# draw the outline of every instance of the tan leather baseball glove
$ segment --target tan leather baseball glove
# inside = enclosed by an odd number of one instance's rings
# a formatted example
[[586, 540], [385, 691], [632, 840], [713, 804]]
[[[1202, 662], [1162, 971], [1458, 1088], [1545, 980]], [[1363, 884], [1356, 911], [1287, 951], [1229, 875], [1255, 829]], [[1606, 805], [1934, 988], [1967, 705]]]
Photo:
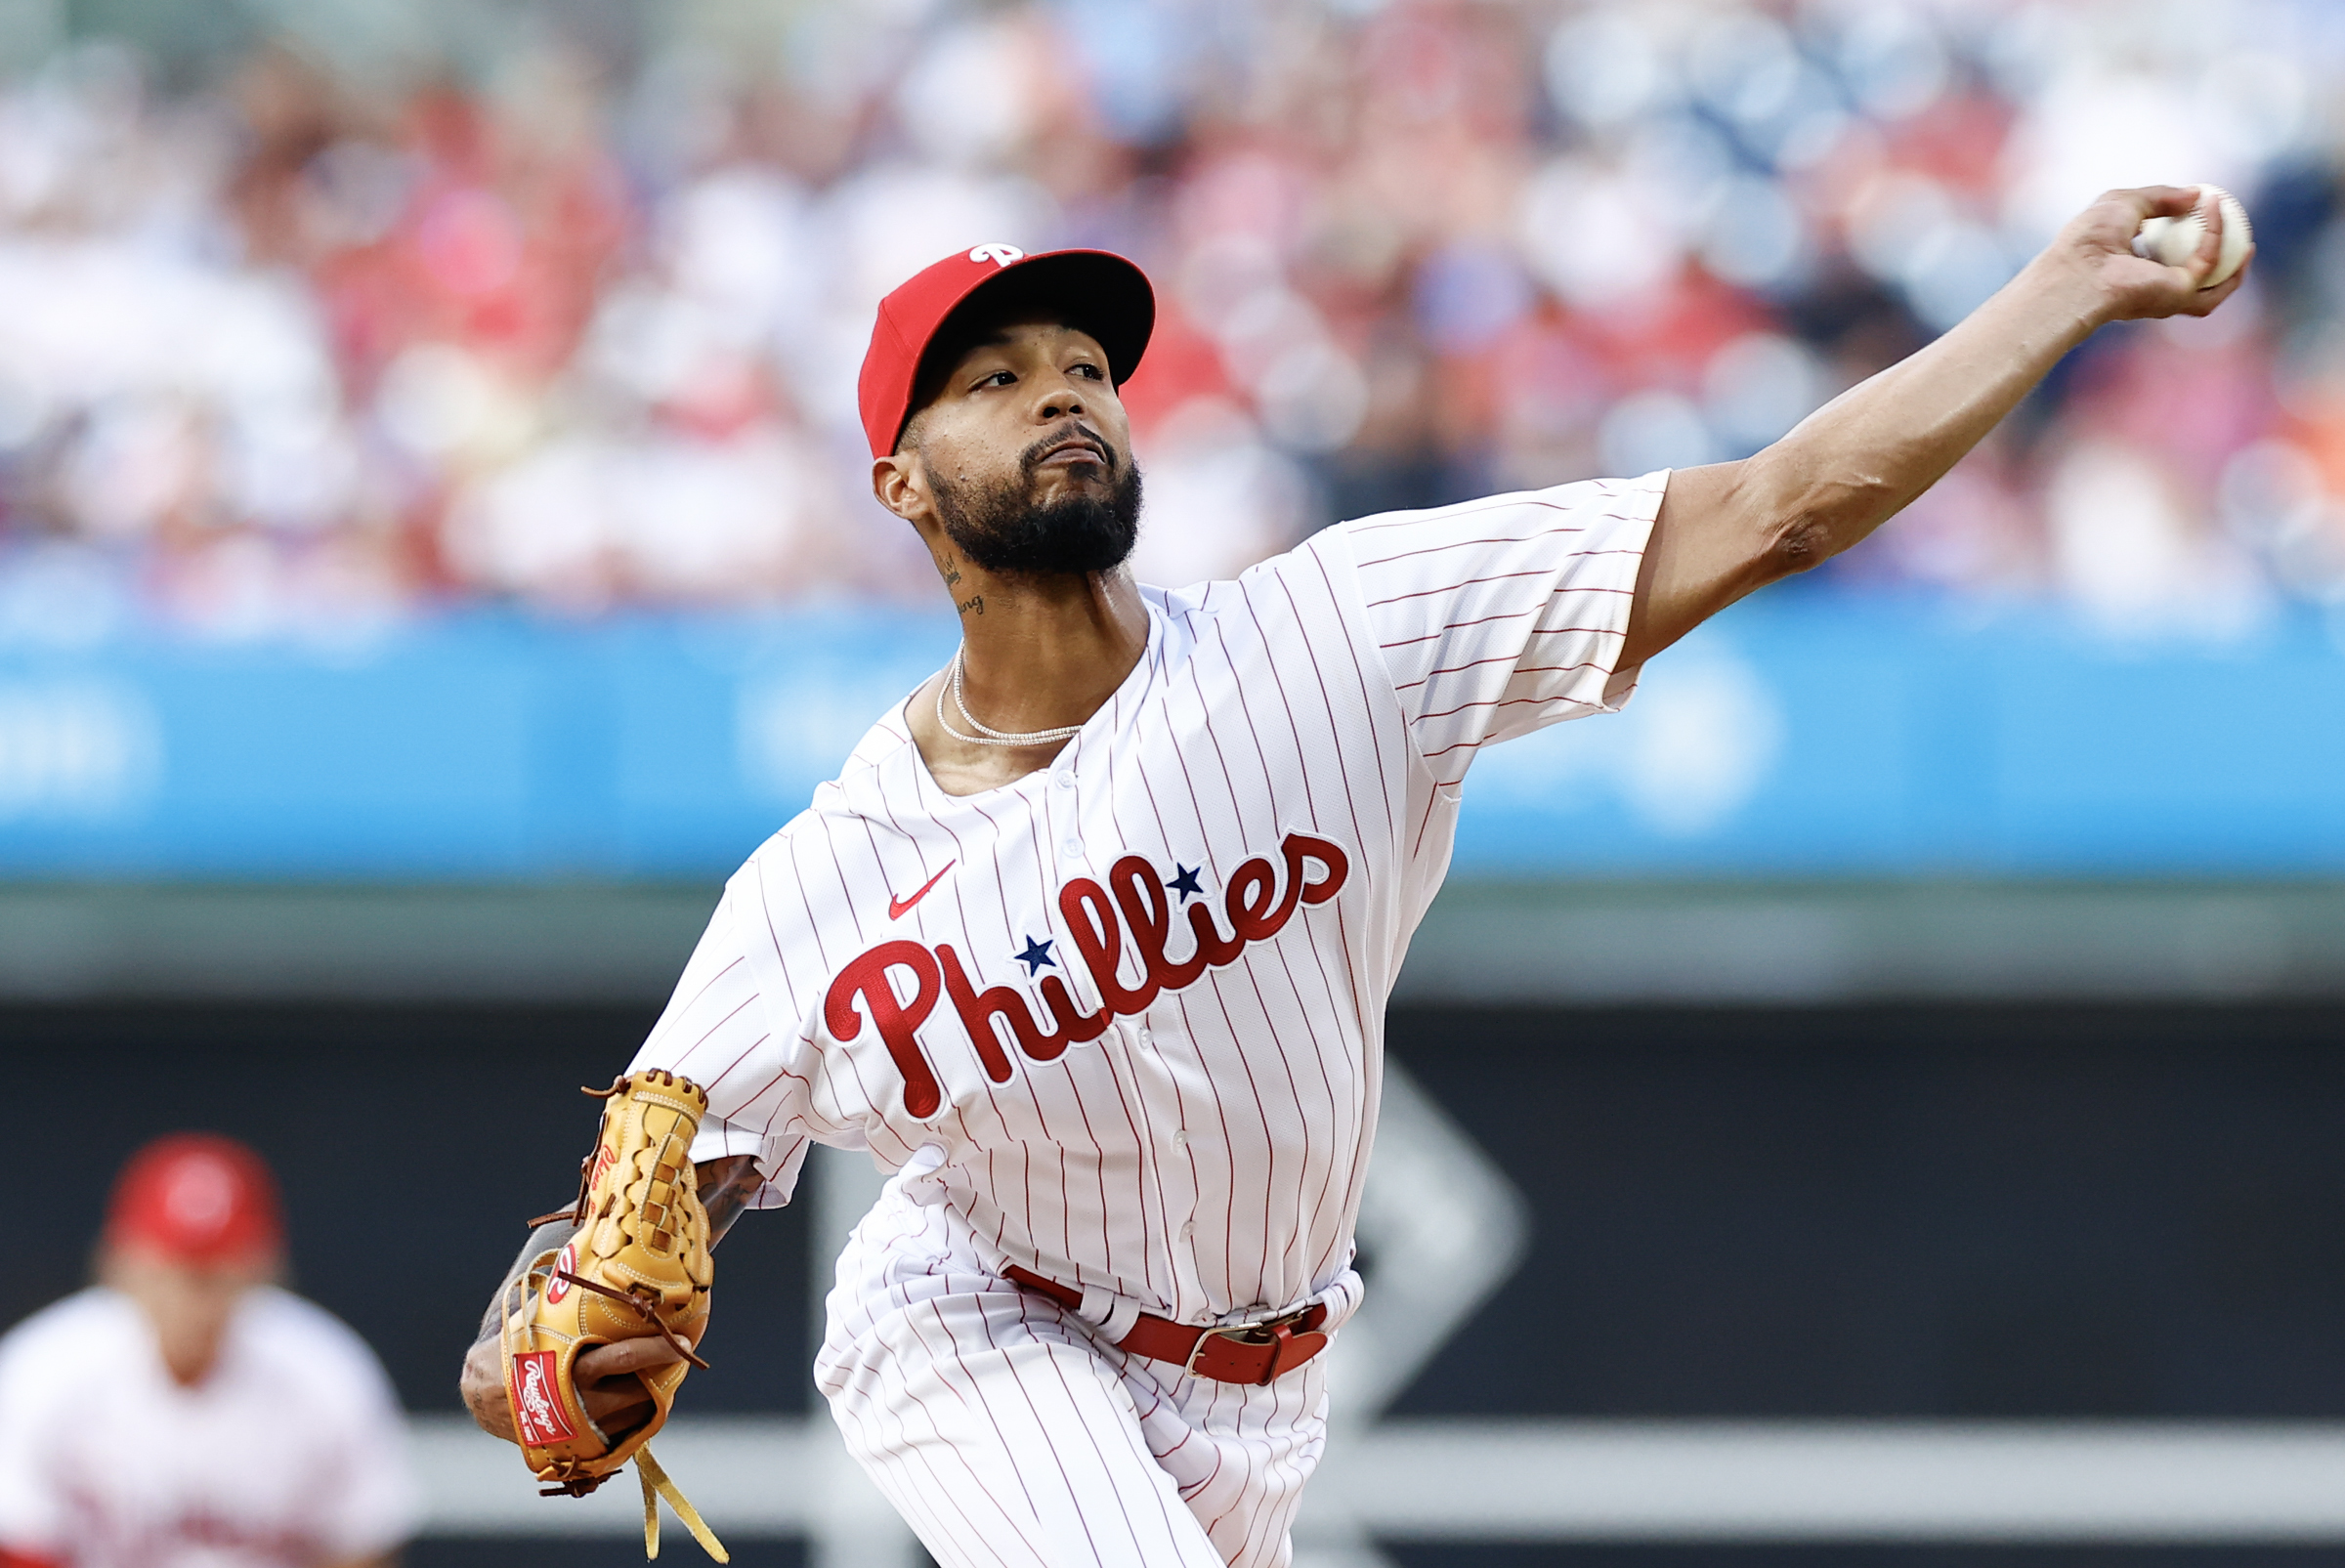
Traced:
[[[707, 1325], [712, 1276], [708, 1219], [698, 1193], [691, 1149], [708, 1099], [701, 1086], [662, 1069], [618, 1078], [609, 1090], [586, 1090], [606, 1100], [597, 1146], [582, 1165], [580, 1194], [571, 1213], [580, 1227], [564, 1246], [541, 1252], [511, 1284], [503, 1300], [502, 1360], [514, 1422], [526, 1462], [550, 1495], [587, 1495], [633, 1460], [644, 1492], [647, 1556], [658, 1556], [658, 1496], [663, 1496], [712, 1558], [728, 1562], [726, 1550], [658, 1465], [647, 1446], [670, 1414], [675, 1393], [692, 1366], [706, 1366], [694, 1351]], [[636, 1374], [653, 1399], [651, 1416], [632, 1429], [607, 1433], [589, 1418], [573, 1378], [576, 1360], [587, 1348], [647, 1336], [665, 1338], [686, 1359]]]

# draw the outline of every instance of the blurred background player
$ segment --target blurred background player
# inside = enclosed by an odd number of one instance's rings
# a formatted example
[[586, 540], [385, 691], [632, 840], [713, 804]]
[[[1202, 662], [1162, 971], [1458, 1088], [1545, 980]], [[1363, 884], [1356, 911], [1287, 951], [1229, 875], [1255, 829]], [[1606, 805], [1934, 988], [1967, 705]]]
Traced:
[[339, 1320], [282, 1288], [284, 1239], [275, 1180], [257, 1153], [230, 1138], [186, 1132], [157, 1139], [136, 1154], [118, 1178], [97, 1258], [98, 1283], [41, 1311], [0, 1339], [0, 1568], [382, 1568], [394, 1562], [413, 1506], [399, 1415], [388, 1381], [369, 1348]]

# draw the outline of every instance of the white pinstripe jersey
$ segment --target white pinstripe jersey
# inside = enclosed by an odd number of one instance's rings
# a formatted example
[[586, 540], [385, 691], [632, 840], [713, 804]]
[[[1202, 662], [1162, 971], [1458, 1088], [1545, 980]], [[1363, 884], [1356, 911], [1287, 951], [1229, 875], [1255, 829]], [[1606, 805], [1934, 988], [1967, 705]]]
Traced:
[[774, 1203], [786, 1199], [810, 1140], [869, 1149], [884, 1166], [928, 1165], [926, 1201], [950, 1205], [1005, 1263], [1187, 1322], [1206, 1322], [1301, 1303], [1344, 1273], [1379, 1098], [1384, 1007], [1413, 931], [1446, 871], [1462, 781], [1479, 745], [1624, 701], [1635, 673], [1614, 671], [1644, 543], [1667, 480], [1596, 481], [1340, 525], [1231, 581], [1143, 595], [1150, 625], [1136, 667], [1049, 766], [1002, 787], [957, 798], [935, 785], [898, 708], [868, 733], [838, 777], [739, 870], [636, 1065], [672, 1067], [710, 1087], [710, 1115], [695, 1156], [756, 1155]]

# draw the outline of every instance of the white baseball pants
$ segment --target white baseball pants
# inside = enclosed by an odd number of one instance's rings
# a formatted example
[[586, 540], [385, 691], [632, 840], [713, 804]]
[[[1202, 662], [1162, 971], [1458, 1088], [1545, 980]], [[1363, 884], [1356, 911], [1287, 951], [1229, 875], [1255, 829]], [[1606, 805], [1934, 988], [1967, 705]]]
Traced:
[[[944, 1568], [1282, 1568], [1290, 1561], [1289, 1524], [1325, 1445], [1325, 1355], [1260, 1387], [1191, 1377], [1171, 1365], [1126, 1354], [1091, 1336], [1080, 1317], [986, 1272], [957, 1215], [912, 1202], [893, 1180], [841, 1254], [816, 1375], [850, 1451]], [[1330, 1311], [1347, 1313], [1357, 1292], [1343, 1291]]]

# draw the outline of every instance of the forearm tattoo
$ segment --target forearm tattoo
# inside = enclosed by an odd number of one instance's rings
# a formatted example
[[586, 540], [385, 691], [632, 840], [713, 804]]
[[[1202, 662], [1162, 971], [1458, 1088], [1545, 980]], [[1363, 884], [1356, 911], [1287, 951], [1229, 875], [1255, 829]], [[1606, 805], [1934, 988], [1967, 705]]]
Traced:
[[699, 1192], [709, 1219], [711, 1248], [722, 1239], [741, 1212], [745, 1211], [764, 1183], [751, 1156], [739, 1155], [699, 1163], [696, 1167]]

